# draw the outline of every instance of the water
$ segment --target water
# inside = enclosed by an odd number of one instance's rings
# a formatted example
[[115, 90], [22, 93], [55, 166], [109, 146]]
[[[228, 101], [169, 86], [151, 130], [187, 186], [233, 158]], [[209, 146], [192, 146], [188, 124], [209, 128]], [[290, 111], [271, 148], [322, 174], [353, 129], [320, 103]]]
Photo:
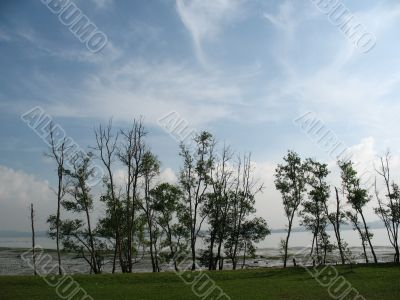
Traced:
[[[28, 237], [0, 237], [0, 275], [32, 274], [32, 270], [27, 265], [21, 258], [22, 250], [31, 248], [31, 239]], [[271, 267], [282, 266], [282, 261], [279, 249], [280, 240], [286, 237], [286, 233], [273, 233], [257, 245], [257, 258], [253, 259], [247, 258], [246, 263], [247, 267]], [[393, 260], [393, 250], [388, 240], [387, 234], [385, 229], [373, 229], [374, 237], [372, 241], [379, 261], [382, 262], [389, 262]], [[309, 232], [293, 232], [289, 243], [290, 249], [289, 253], [310, 252], [303, 249], [309, 247], [312, 241], [312, 234]], [[89, 273], [89, 269], [86, 262], [79, 258], [75, 258], [74, 254], [62, 254], [62, 263], [67, 273]], [[349, 230], [345, 230], [341, 232], [343, 238], [348, 244], [356, 262], [364, 262], [360, 240], [356, 232]], [[135, 272], [143, 272], [150, 271], [151, 264], [149, 258], [145, 256], [145, 259], [134, 265]], [[45, 237], [38, 237], [35, 244], [47, 249], [55, 249], [55, 241]], [[105, 260], [104, 272], [111, 272], [111, 257]], [[52, 256], [55, 266], [56, 260], [56, 254], [53, 250], [48, 252]], [[223, 268], [228, 269], [232, 267], [228, 260]], [[199, 239], [198, 248], [205, 248], [204, 244]], [[332, 242], [335, 242], [333, 232], [329, 232]], [[336, 252], [336, 257], [331, 259], [332, 264], [338, 261]]]
[[[290, 237], [289, 246], [292, 247], [307, 247], [311, 245], [313, 236], [311, 232], [292, 232]], [[382, 228], [378, 229], [372, 229], [370, 230], [374, 235], [371, 243], [375, 246], [391, 247], [386, 230], [387, 229]], [[279, 248], [280, 240], [286, 238], [286, 233], [272, 233], [263, 241], [258, 244], [258, 248]], [[342, 230], [341, 233], [342, 239], [347, 242], [350, 247], [361, 247], [361, 242], [358, 233], [352, 230]], [[335, 237], [333, 231], [328, 231], [332, 243], [336, 243]]]

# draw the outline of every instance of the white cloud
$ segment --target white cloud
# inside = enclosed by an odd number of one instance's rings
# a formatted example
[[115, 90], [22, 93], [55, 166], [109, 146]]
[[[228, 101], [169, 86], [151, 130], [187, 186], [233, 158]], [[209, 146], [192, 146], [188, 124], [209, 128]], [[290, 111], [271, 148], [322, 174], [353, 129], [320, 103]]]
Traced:
[[159, 176], [159, 178], [158, 180], [160, 183], [165, 182], [172, 184], [177, 184], [178, 182], [178, 180], [177, 176], [174, 171], [170, 168], [164, 168], [166, 169], [162, 170]]
[[0, 166], [0, 217], [0, 228], [3, 230], [15, 230], [30, 231], [29, 220], [29, 205], [33, 203], [36, 214], [36, 230], [44, 230], [48, 227], [45, 225], [48, 215], [54, 213], [56, 197], [54, 193], [49, 187], [48, 182], [38, 179], [33, 175], [20, 171], [14, 170], [4, 166]]

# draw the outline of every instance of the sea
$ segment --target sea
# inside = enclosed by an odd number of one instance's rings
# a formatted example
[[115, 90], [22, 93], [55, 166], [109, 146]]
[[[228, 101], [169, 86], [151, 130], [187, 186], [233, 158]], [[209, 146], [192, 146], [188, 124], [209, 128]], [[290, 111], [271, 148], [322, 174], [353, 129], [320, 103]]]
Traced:
[[[27, 275], [32, 274], [32, 270], [28, 263], [22, 259], [24, 252], [31, 247], [31, 239], [28, 237], [0, 237], [0, 275]], [[239, 262], [239, 267], [247, 268], [278, 267], [283, 266], [282, 255], [279, 249], [280, 241], [286, 237], [285, 232], [273, 232], [264, 240], [256, 245], [256, 258], [246, 258], [245, 263]], [[388, 262], [392, 261], [394, 252], [389, 242], [386, 230], [385, 228], [371, 229], [371, 231], [374, 235], [372, 241], [379, 262]], [[292, 232], [289, 243], [289, 254], [304, 253], [309, 253], [310, 246], [312, 242], [312, 233], [299, 231], [297, 232]], [[352, 230], [343, 230], [341, 233], [344, 241], [348, 244], [354, 263], [362, 263], [366, 260], [362, 255], [362, 246], [358, 234]], [[62, 265], [66, 273], [70, 274], [85, 273], [89, 273], [89, 269], [85, 261], [71, 253], [62, 253]], [[56, 265], [55, 241], [46, 237], [36, 237], [36, 244], [45, 250], [54, 261], [45, 268], [51, 269], [52, 265]], [[138, 259], [134, 266], [134, 272], [151, 272], [151, 264], [148, 255], [144, 255], [144, 257]], [[104, 260], [103, 272], [111, 272], [112, 262], [111, 257]], [[334, 264], [339, 262], [338, 253], [334, 253], [330, 258], [329, 262]], [[197, 248], [204, 249], [205, 245], [200, 238]], [[227, 259], [224, 268], [228, 269], [232, 267]], [[334, 241], [334, 232], [329, 232], [333, 243]], [[372, 258], [369, 252], [370, 262]], [[168, 270], [167, 266], [163, 271]], [[293, 263], [290, 259], [289, 264]]]

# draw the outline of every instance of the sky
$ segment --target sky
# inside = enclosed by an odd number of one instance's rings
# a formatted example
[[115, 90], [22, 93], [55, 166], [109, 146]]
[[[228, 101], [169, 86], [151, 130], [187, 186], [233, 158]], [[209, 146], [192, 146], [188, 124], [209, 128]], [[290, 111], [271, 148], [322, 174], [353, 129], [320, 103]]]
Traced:
[[[322, 122], [325, 130], [330, 132], [351, 151], [360, 168], [373, 168], [378, 156], [390, 148], [395, 176], [400, 168], [399, 152], [400, 138], [397, 133], [400, 89], [400, 4], [396, 1], [337, 1], [373, 41], [373, 48], [360, 47], [360, 41], [346, 33], [349, 28], [336, 22], [329, 10], [316, 0], [293, 1], [229, 0], [86, 0], [72, 1], [108, 40], [100, 52], [92, 53], [45, 3], [54, 1], [1, 0], [0, 8], [0, 230], [29, 231], [28, 207], [31, 202], [36, 206], [37, 230], [46, 230], [46, 217], [55, 210], [55, 164], [44, 155], [48, 148], [41, 138], [21, 120], [21, 115], [35, 107], [39, 107], [85, 150], [94, 144], [93, 128], [113, 117], [114, 127], [128, 127], [134, 118], [144, 117], [150, 147], [162, 162], [162, 179], [174, 181], [181, 165], [178, 143], [158, 122], [168, 114], [178, 115], [193, 131], [210, 130], [221, 144], [229, 144], [238, 153], [251, 152], [256, 174], [265, 185], [264, 193], [257, 196], [257, 214], [265, 218], [273, 229], [285, 227], [285, 219], [279, 193], [274, 189], [273, 171], [288, 149], [296, 150], [303, 158], [312, 157], [327, 163], [331, 169], [329, 183], [337, 184], [338, 173], [334, 157], [294, 121], [308, 112]], [[375, 221], [372, 202], [367, 209], [368, 220]], [[103, 208], [98, 207], [96, 213], [101, 214]]]

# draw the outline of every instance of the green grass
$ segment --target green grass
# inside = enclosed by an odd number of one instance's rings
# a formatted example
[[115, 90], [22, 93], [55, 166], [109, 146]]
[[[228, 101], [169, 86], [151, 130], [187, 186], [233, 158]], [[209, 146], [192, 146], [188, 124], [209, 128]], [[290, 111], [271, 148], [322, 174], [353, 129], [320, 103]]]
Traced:
[[[208, 275], [233, 299], [330, 299], [327, 287], [322, 287], [308, 272], [301, 268], [275, 269], [269, 269], [233, 271], [203, 272]], [[129, 274], [77, 275], [73, 277], [94, 299], [115, 299], [119, 300], [130, 299], [201, 299], [193, 294], [191, 286], [185, 284], [175, 273], [161, 273], [155, 274], [147, 273], [145, 274]], [[352, 269], [348, 266], [342, 267], [336, 267], [340, 276], [344, 277], [365, 299], [377, 299], [382, 300], [399, 299], [400, 291], [400, 267], [391, 265], [360, 265]], [[42, 278], [30, 276], [0, 276], [0, 299], [26, 299], [33, 300], [58, 299], [55, 288], [49, 287]], [[321, 274], [320, 278], [325, 279]]]

